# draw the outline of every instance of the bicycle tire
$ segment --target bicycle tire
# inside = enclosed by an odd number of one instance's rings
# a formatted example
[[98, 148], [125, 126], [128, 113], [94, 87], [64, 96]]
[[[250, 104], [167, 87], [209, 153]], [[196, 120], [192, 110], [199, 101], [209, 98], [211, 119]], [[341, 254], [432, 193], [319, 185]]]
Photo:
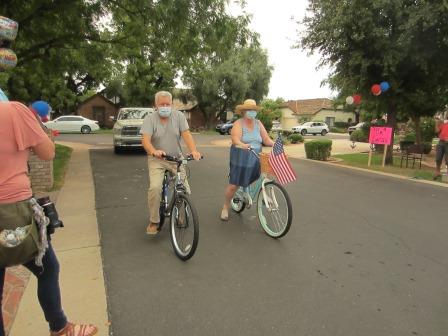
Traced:
[[268, 222], [266, 218], [263, 214], [264, 201], [263, 196], [263, 192], [261, 189], [258, 195], [257, 202], [257, 212], [259, 219], [261, 225], [266, 234], [271, 237], [277, 239], [282, 237], [286, 235], [290, 229], [292, 221], [293, 216], [292, 209], [292, 204], [288, 194], [284, 187], [274, 181], [269, 182], [265, 183], [265, 190], [269, 190], [269, 188], [276, 188], [280, 193], [283, 197], [285, 202], [287, 211], [286, 222], [283, 227], [276, 231], [271, 228], [272, 225]]
[[[197, 211], [188, 196], [184, 194], [178, 194], [171, 210], [170, 223], [170, 236], [172, 245], [175, 253], [178, 258], [185, 261], [191, 258], [196, 251], [199, 239], [199, 224]], [[176, 230], [187, 229], [191, 227], [193, 231], [192, 241], [184, 247], [182, 238], [176, 235]], [[190, 209], [190, 212], [186, 211], [183, 223], [179, 221], [180, 212], [179, 207], [180, 209], [184, 203], [186, 209]]]
[[235, 193], [230, 203], [232, 210], [237, 213], [240, 213], [245, 210], [246, 204], [242, 195], [243, 193], [240, 187]]

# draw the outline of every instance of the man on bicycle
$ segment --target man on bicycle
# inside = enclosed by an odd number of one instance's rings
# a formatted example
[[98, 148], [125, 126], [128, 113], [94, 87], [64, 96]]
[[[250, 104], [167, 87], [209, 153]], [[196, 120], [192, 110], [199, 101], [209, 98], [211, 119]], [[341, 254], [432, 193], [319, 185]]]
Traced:
[[[189, 126], [185, 116], [182, 112], [172, 109], [172, 96], [169, 92], [163, 91], [158, 91], [155, 96], [155, 104], [156, 112], [148, 115], [145, 119], [140, 132], [143, 135], [142, 144], [149, 156], [148, 158], [149, 180], [148, 201], [150, 216], [150, 221], [146, 231], [147, 234], [154, 235], [158, 233], [158, 228], [160, 220], [159, 210], [161, 198], [163, 180], [165, 171], [169, 170], [176, 174], [176, 164], [162, 160], [164, 155], [179, 156], [182, 152], [180, 141], [182, 138], [195, 160], [200, 160], [201, 155], [196, 148], [195, 142], [189, 130]], [[182, 177], [185, 181], [187, 188], [189, 188], [186, 179], [185, 171], [182, 166]]]

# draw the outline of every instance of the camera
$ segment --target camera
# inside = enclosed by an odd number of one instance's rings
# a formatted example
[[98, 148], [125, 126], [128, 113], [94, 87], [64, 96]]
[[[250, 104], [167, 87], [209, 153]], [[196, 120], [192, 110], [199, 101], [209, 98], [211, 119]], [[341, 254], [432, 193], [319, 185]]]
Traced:
[[47, 233], [51, 235], [52, 234], [54, 233], [56, 228], [64, 227], [63, 222], [60, 220], [54, 204], [50, 199], [48, 196], [37, 199], [37, 203], [43, 208], [45, 215], [45, 216], [49, 218], [49, 223], [47, 227]]

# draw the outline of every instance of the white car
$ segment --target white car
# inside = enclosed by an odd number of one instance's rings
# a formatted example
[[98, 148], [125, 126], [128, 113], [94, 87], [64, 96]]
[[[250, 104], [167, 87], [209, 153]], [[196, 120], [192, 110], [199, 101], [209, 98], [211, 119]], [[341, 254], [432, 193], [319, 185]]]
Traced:
[[67, 116], [62, 116], [50, 121], [46, 122], [45, 125], [50, 129], [59, 131], [60, 133], [64, 133], [79, 132], [83, 134], [87, 134], [93, 132], [98, 131], [100, 128], [97, 121], [91, 120], [81, 116], [69, 115], [65, 115]]
[[129, 107], [127, 108], [121, 108], [118, 113], [117, 119], [113, 128], [113, 137], [114, 151], [116, 154], [121, 153], [123, 149], [128, 148], [142, 147], [142, 135], [140, 134], [140, 130], [146, 116], [154, 112], [154, 108], [136, 107]]
[[293, 133], [299, 133], [303, 135], [311, 134], [315, 135], [320, 133], [323, 137], [324, 136], [329, 132], [329, 128], [327, 124], [322, 122], [307, 122], [303, 124], [295, 126], [292, 129]]

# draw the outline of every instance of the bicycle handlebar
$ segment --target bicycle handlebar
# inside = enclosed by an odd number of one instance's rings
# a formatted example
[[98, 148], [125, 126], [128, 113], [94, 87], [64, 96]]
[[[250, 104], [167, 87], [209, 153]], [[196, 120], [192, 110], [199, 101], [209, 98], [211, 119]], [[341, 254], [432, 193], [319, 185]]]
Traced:
[[[189, 161], [193, 161], [194, 159], [192, 155], [190, 153], [188, 156], [182, 159], [174, 157], [175, 156], [168, 155], [164, 155], [162, 156], [166, 161], [175, 162], [180, 164], [183, 163], [184, 160]], [[201, 159], [203, 159], [205, 157], [201, 155]]]

